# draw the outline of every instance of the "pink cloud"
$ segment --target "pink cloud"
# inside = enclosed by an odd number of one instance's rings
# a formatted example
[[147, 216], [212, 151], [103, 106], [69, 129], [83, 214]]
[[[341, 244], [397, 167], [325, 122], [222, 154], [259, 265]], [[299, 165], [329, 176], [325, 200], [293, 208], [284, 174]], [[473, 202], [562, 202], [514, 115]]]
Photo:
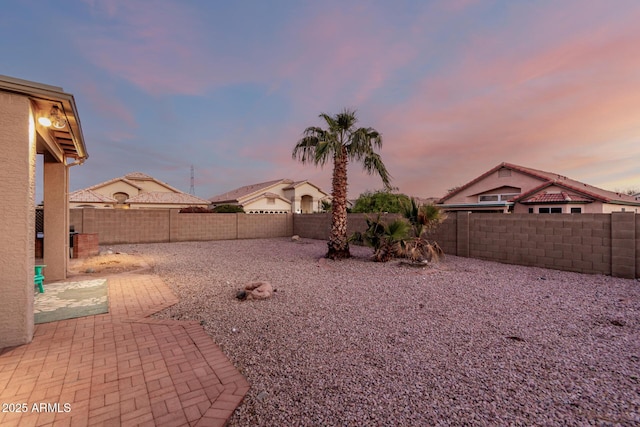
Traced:
[[[391, 109], [380, 124], [399, 151], [389, 153], [388, 158], [392, 169], [406, 170], [399, 182], [401, 188], [418, 195], [442, 195], [445, 187], [462, 184], [504, 160], [567, 174], [589, 170], [581, 179], [595, 185], [607, 184], [598, 179], [597, 169], [607, 157], [638, 156], [637, 110], [640, 105], [640, 75], [636, 74], [640, 66], [640, 29], [631, 18], [615, 27], [586, 25], [561, 38], [533, 43], [523, 50], [495, 41], [509, 36], [503, 32], [486, 39], [479, 37], [443, 75], [428, 76], [409, 102]], [[414, 179], [411, 174], [425, 174], [439, 177], [433, 181]], [[562, 35], [561, 28], [545, 28], [540, 30]], [[580, 22], [592, 22], [594, 17], [573, 16]], [[536, 22], [546, 22], [544, 15], [535, 17]]]
[[380, 11], [364, 4], [343, 4], [337, 5], [327, 5], [309, 10], [310, 20], [293, 22], [286, 31], [288, 40], [295, 40], [288, 50], [296, 53], [282, 60], [276, 67], [278, 74], [292, 85], [290, 92], [293, 103], [308, 106], [307, 110], [316, 114], [329, 108], [342, 108], [346, 99], [353, 106], [363, 105], [370, 100], [371, 95], [385, 83], [391, 73], [407, 64], [417, 53], [414, 46], [406, 43], [385, 20]]

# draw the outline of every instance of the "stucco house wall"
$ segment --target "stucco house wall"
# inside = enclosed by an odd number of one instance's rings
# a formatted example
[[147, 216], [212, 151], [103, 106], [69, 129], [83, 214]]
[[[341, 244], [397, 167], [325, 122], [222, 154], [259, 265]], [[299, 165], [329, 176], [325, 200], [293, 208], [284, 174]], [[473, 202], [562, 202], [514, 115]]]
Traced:
[[[610, 205], [606, 205], [598, 201], [587, 204], [555, 204], [552, 206], [562, 208], [562, 213], [571, 213], [571, 208], [580, 208], [582, 214], [605, 213], [610, 213], [616, 211], [620, 211], [620, 206]], [[533, 208], [533, 213], [538, 213], [540, 208], [549, 208], [550, 204], [535, 204], [531, 205], [515, 204], [513, 213], [529, 213], [529, 208]], [[611, 209], [608, 212], [607, 209]]]
[[265, 212], [284, 213], [289, 213], [291, 209], [291, 206], [289, 202], [279, 197], [272, 198], [261, 198], [254, 201], [246, 204], [243, 208], [246, 213], [261, 213]]
[[[0, 188], [3, 198], [0, 209], [0, 293], [2, 300], [0, 307], [0, 348], [30, 343], [34, 332], [34, 315], [33, 310], [34, 292], [35, 236], [35, 174], [37, 153], [43, 156], [43, 181], [44, 211], [43, 228], [45, 232], [44, 246], [45, 282], [66, 279], [67, 270], [69, 237], [68, 208], [68, 171], [70, 167], [81, 163], [88, 157], [73, 96], [64, 92], [61, 88], [0, 75], [0, 148], [3, 158], [0, 174]], [[63, 121], [54, 131], [48, 127], [52, 122], [45, 123], [45, 119], [50, 119], [54, 114]]]
[[2, 308], [0, 312], [0, 347], [25, 343], [31, 340], [33, 333], [33, 289], [25, 284], [33, 283], [34, 260], [35, 222], [34, 200], [35, 186], [36, 144], [34, 115], [28, 97], [0, 92], [0, 149], [5, 157], [0, 172], [0, 188], [3, 195], [3, 201], [0, 205], [1, 218], [0, 227], [1, 242], [0, 249], [0, 293], [3, 299]]
[[530, 189], [540, 184], [540, 180], [512, 171], [509, 175], [505, 174], [501, 176], [500, 171], [496, 171], [481, 180], [471, 185], [463, 192], [455, 195], [447, 200], [447, 204], [474, 204], [479, 203], [478, 195], [495, 194], [508, 194], [519, 193], [525, 189]]
[[[292, 212], [297, 213], [312, 213], [321, 211], [321, 201], [329, 199], [328, 194], [308, 182], [302, 182], [302, 183], [291, 188], [285, 188], [283, 191], [285, 198], [286, 198], [292, 201]], [[305, 205], [306, 198], [311, 198]]]
[[141, 186], [134, 186], [123, 181], [115, 181], [117, 182], [109, 183], [102, 187], [94, 189], [95, 192], [108, 196], [113, 197], [114, 194], [119, 193], [126, 193], [131, 197], [139, 194]]

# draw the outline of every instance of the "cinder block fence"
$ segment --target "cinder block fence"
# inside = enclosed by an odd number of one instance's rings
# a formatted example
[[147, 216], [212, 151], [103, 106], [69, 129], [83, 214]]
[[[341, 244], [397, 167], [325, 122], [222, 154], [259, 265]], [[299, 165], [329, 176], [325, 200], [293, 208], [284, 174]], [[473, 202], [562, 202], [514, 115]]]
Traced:
[[[619, 212], [608, 214], [553, 215], [549, 214], [499, 214], [458, 212], [450, 215], [440, 227], [430, 238], [438, 242], [447, 254], [529, 266], [534, 266], [585, 273], [604, 274], [627, 278], [640, 278], [640, 215], [629, 212]], [[304, 237], [319, 239], [328, 239], [331, 216], [325, 215], [295, 215], [294, 220], [294, 233]], [[349, 233], [366, 227], [363, 214], [349, 214]]]
[[[629, 278], [640, 278], [640, 215], [629, 212], [618, 212], [610, 214], [495, 214], [483, 213], [473, 214], [461, 212], [450, 215], [430, 238], [438, 242], [446, 254], [524, 265]], [[118, 244], [287, 237], [297, 234], [302, 237], [316, 239], [328, 239], [330, 228], [330, 214], [309, 214], [303, 215], [281, 214], [181, 214], [176, 210], [163, 209], [151, 210], [71, 209], [70, 222], [78, 233], [98, 234], [100, 245]], [[348, 234], [366, 229], [366, 214], [348, 214]], [[383, 217], [391, 219], [399, 215], [388, 214]]]
[[70, 224], [79, 233], [97, 234], [101, 245], [136, 243], [174, 242], [281, 237], [293, 236], [292, 214], [246, 214], [180, 213], [175, 209], [122, 210], [118, 209], [70, 209]]

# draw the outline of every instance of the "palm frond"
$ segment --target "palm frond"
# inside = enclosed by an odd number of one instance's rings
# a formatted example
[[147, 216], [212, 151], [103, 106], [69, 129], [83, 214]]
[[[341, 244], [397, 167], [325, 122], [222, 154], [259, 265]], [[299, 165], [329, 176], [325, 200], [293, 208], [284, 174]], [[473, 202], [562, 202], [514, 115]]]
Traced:
[[385, 166], [379, 154], [372, 151], [363, 160], [363, 167], [366, 172], [371, 175], [375, 173], [375, 174], [379, 175], [383, 182], [385, 188], [389, 189], [390, 187], [391, 176]]

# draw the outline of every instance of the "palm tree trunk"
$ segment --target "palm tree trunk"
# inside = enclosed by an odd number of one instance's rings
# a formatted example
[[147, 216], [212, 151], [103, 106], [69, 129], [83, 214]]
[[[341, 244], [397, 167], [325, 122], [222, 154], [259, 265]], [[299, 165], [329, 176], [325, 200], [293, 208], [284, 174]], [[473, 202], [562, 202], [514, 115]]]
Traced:
[[338, 259], [349, 258], [350, 254], [347, 233], [347, 214], [346, 210], [347, 194], [347, 156], [346, 147], [343, 145], [340, 153], [335, 153], [334, 158], [334, 165], [332, 181], [332, 219], [330, 236], [328, 244], [328, 252], [326, 257], [334, 260]]

